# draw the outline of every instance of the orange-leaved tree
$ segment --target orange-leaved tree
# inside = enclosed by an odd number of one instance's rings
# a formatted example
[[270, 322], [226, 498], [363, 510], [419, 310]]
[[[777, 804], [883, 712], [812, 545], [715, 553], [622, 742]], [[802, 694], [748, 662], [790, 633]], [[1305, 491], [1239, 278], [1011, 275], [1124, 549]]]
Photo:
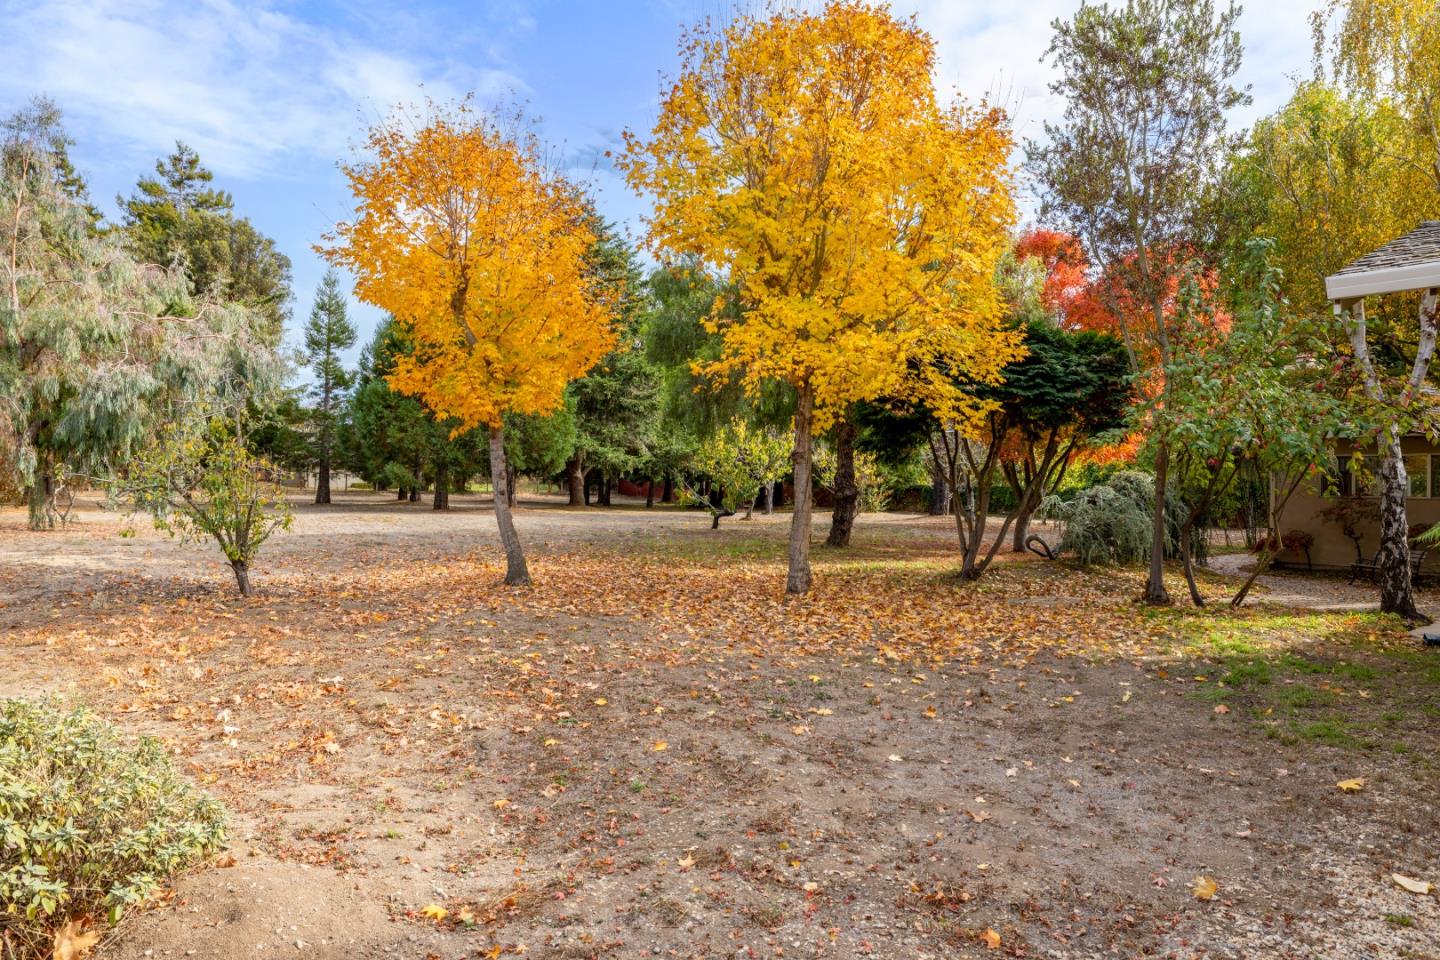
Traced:
[[585, 200], [578, 188], [550, 168], [536, 137], [519, 122], [476, 111], [467, 100], [447, 107], [431, 103], [421, 122], [401, 114], [369, 130], [364, 159], [343, 167], [357, 202], [354, 218], [339, 224], [320, 252], [355, 273], [357, 296], [393, 314], [415, 343], [413, 354], [399, 358], [389, 381], [396, 390], [418, 397], [440, 418], [457, 418], [461, 430], [488, 426], [495, 513], [507, 560], [506, 584], [525, 585], [531, 581], [508, 503], [503, 424], [505, 413], [546, 414], [559, 407], [566, 384], [584, 374], [614, 345], [610, 321], [584, 257], [594, 240]]
[[743, 306], [737, 317], [716, 308], [707, 322], [724, 339], [721, 357], [696, 369], [714, 378], [739, 377], [752, 392], [768, 379], [787, 382], [795, 389], [794, 502], [787, 591], [800, 594], [810, 589], [811, 443], [814, 431], [824, 429], [856, 401], [923, 399], [942, 419], [969, 427], [986, 406], [960, 390], [948, 372], [963, 368], [971, 384], [992, 380], [1021, 349], [1016, 336], [1003, 331], [994, 271], [1014, 219], [1008, 126], [1001, 111], [941, 105], [934, 90], [934, 41], [911, 20], [898, 19], [884, 6], [851, 0], [830, 0], [817, 13], [784, 8], [738, 16], [722, 27], [707, 23], [683, 37], [681, 73], [662, 99], [659, 118], [648, 139], [628, 132], [620, 164], [633, 188], [655, 195], [650, 240], [663, 256], [697, 258], [734, 282]]

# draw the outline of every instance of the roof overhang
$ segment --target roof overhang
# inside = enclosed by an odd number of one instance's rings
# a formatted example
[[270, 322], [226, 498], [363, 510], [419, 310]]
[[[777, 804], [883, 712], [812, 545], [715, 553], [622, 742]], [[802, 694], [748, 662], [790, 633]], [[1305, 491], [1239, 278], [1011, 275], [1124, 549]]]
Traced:
[[1344, 303], [1354, 301], [1366, 296], [1397, 293], [1425, 289], [1440, 288], [1440, 260], [1430, 262], [1352, 273], [1343, 273], [1330, 276], [1325, 279], [1327, 297], [1332, 301]]

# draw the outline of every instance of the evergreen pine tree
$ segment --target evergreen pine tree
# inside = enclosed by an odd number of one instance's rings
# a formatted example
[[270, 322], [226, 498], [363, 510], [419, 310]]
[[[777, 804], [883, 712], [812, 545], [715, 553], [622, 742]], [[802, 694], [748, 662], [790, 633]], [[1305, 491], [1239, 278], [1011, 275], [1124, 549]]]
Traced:
[[310, 317], [305, 328], [305, 359], [316, 377], [309, 394], [316, 401], [313, 412], [315, 455], [319, 467], [315, 504], [331, 503], [330, 478], [336, 421], [344, 392], [352, 385], [353, 375], [344, 368], [339, 353], [355, 344], [357, 331], [347, 316], [345, 299], [340, 290], [338, 273], [328, 270], [317, 289]]

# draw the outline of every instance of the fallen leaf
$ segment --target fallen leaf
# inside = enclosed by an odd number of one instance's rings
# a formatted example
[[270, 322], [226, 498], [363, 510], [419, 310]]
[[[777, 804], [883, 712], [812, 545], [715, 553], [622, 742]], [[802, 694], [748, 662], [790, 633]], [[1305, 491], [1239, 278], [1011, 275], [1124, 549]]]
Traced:
[[77, 960], [97, 944], [100, 938], [99, 933], [95, 931], [82, 931], [82, 920], [71, 919], [56, 931], [53, 949], [53, 960]]
[[688, 870], [694, 866], [696, 862], [693, 856], [689, 855], [676, 861], [678, 865], [683, 870]]
[[423, 917], [434, 920], [438, 922], [445, 920], [450, 913], [447, 909], [437, 904], [432, 903], [424, 906], [420, 912]]
[[987, 948], [992, 950], [997, 949], [1001, 946], [1001, 937], [999, 933], [992, 928], [988, 928], [980, 935], [980, 939], [986, 944]]
[[1197, 900], [1208, 901], [1214, 898], [1219, 890], [1218, 885], [1214, 879], [1204, 875], [1196, 877], [1192, 884], [1192, 892]]
[[1222, 703], [1215, 706], [1214, 713], [1224, 715], [1229, 713], [1230, 709], [1227, 705]]
[[814, 881], [807, 881], [802, 886], [803, 890], [808, 893], [812, 893], [818, 891], [819, 887], [818, 883]]
[[656, 741], [651, 748], [652, 752], [660, 752], [668, 749], [668, 742], [661, 740], [663, 741]]
[[493, 800], [492, 805], [495, 809], [502, 809], [510, 804], [510, 800], [503, 798]]
[[599, 706], [605, 706], [608, 704], [608, 700], [602, 697], [601, 698], [597, 698], [593, 701], [594, 705]]
[[892, 754], [887, 758], [891, 762], [901, 762], [904, 758], [900, 755], [896, 754]]
[[1429, 882], [1414, 879], [1398, 874], [1392, 874], [1392, 880], [1399, 886], [1409, 892], [1422, 895], [1428, 895], [1436, 890], [1435, 885]]
[[982, 823], [990, 819], [992, 815], [985, 811], [966, 811], [975, 823]]
[[1342, 792], [1349, 793], [1358, 792], [1364, 789], [1366, 782], [1366, 778], [1354, 778], [1337, 782], [1336, 785]]

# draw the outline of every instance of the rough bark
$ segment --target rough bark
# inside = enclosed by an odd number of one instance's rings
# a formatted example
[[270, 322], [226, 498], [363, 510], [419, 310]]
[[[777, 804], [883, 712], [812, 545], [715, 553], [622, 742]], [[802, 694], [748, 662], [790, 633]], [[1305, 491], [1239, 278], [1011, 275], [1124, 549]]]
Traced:
[[786, 592], [795, 595], [807, 593], [812, 586], [812, 574], [809, 558], [813, 495], [811, 488], [813, 392], [808, 382], [799, 388], [794, 423], [794, 449], [792, 455], [795, 500], [789, 540]]
[[586, 495], [586, 479], [583, 453], [578, 453], [566, 463], [567, 484], [570, 506], [584, 506], [589, 504]]
[[231, 561], [232, 570], [236, 579], [237, 587], [241, 595], [247, 597], [252, 596], [252, 587], [249, 579], [248, 570], [248, 565], [243, 561]]
[[1166, 441], [1162, 440], [1157, 444], [1155, 463], [1155, 488], [1151, 551], [1148, 577], [1142, 599], [1146, 603], [1156, 605], [1166, 605], [1172, 602], [1164, 583], [1164, 557], [1166, 541], [1166, 487], [1168, 479], [1169, 447]]
[[653, 508], [655, 501], [655, 489], [657, 481], [654, 477], [647, 478], [646, 501], [645, 505], [647, 509]]
[[507, 482], [506, 487], [508, 503], [512, 510], [517, 504], [518, 476], [515, 467], [507, 462]]
[[[1410, 621], [1431, 622], [1416, 609], [1410, 573], [1408, 523], [1406, 512], [1407, 483], [1400, 444], [1400, 427], [1393, 419], [1385, 431], [1385, 447], [1381, 452], [1380, 477], [1381, 543], [1377, 561], [1382, 611], [1397, 614]], [[1440, 289], [1430, 289], [1422, 296], [1419, 314], [1420, 334], [1410, 375], [1396, 404], [1403, 416], [1420, 396], [1437, 343], [1437, 313], [1440, 309]], [[1347, 306], [1337, 304], [1336, 311], [1348, 317], [1352, 352], [1362, 372], [1367, 399], [1382, 406], [1388, 400], [1369, 353], [1365, 308], [1362, 300]]]
[[761, 493], [763, 513], [768, 516], [773, 513], [773, 486], [769, 483], [762, 485]]
[[853, 421], [848, 418], [836, 427], [836, 468], [833, 489], [835, 502], [832, 514], [832, 523], [826, 543], [832, 547], [845, 547], [849, 544], [858, 507], [859, 492], [855, 472], [855, 442], [857, 429]]
[[504, 450], [504, 435], [503, 426], [490, 426], [489, 433], [491, 474], [495, 515], [506, 557], [507, 569], [504, 583], [511, 586], [530, 586], [531, 579], [518, 535], [515, 529], [511, 512], [507, 482], [508, 468]]
[[449, 510], [449, 475], [448, 464], [443, 457], [437, 459], [435, 466], [435, 483], [432, 501], [434, 510]]
[[670, 504], [675, 502], [674, 481], [673, 475], [667, 474], [664, 479], [664, 484], [661, 502], [663, 503]]
[[930, 505], [930, 515], [935, 516], [945, 516], [951, 512], [951, 490], [949, 484], [943, 475], [938, 472], [932, 472], [932, 493]]
[[1412, 622], [1425, 619], [1415, 605], [1409, 558], [1409, 528], [1406, 507], [1408, 480], [1404, 465], [1399, 432], [1392, 427], [1387, 430], [1388, 440], [1382, 456], [1378, 473], [1381, 487], [1380, 507], [1381, 515], [1380, 547], [1377, 556], [1377, 578], [1379, 582], [1382, 612], [1394, 613]]
[[318, 467], [317, 483], [315, 505], [325, 505], [331, 503], [331, 467], [328, 456], [321, 456]]

